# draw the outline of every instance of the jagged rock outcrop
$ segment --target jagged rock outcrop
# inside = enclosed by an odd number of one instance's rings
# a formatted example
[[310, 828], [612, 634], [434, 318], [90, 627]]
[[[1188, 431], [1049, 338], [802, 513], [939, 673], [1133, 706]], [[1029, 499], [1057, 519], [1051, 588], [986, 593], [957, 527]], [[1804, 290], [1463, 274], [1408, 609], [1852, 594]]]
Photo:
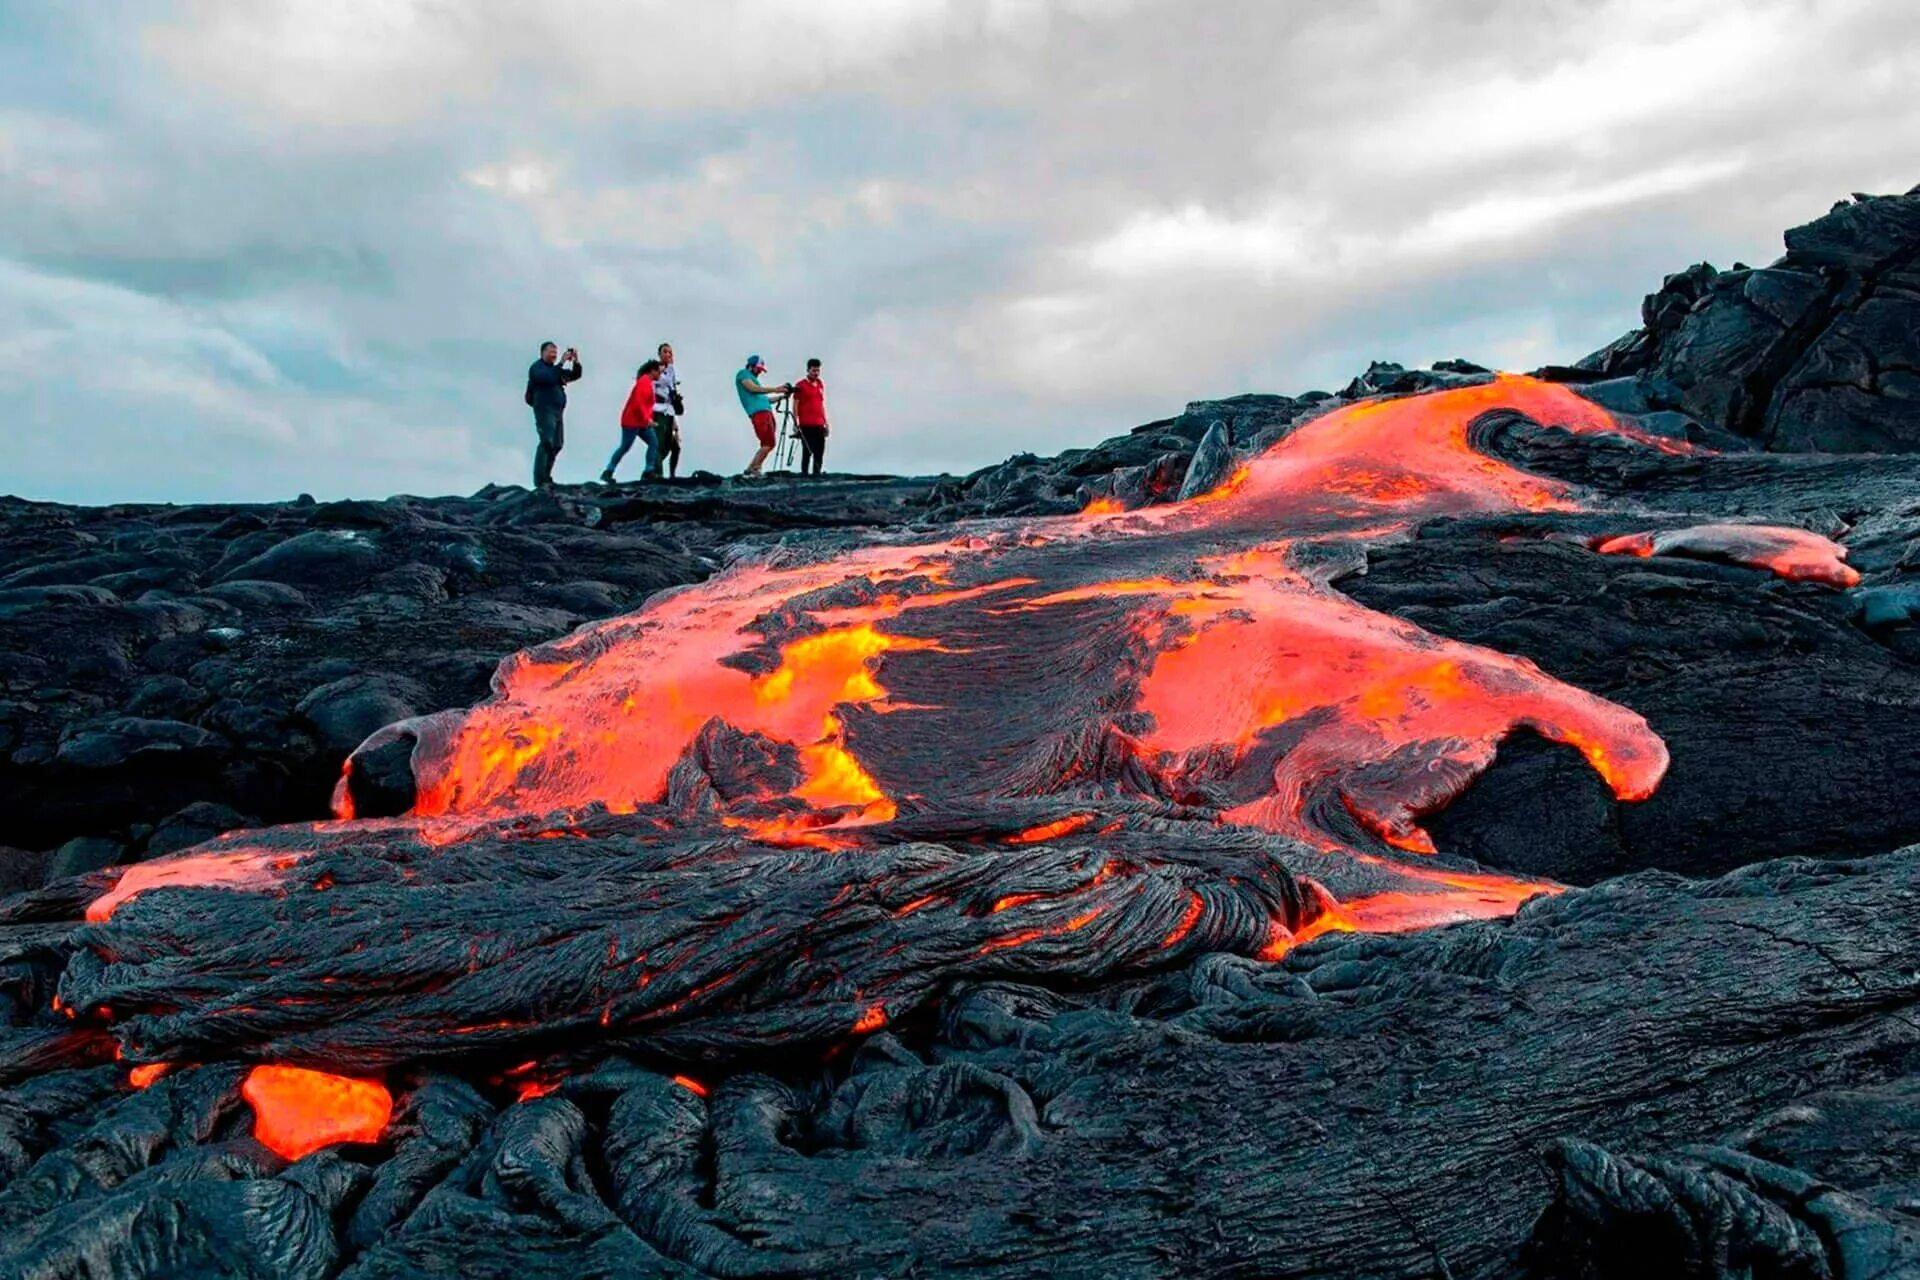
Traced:
[[1861, 196], [1839, 203], [1826, 217], [1786, 232], [1787, 254], [1767, 268], [1736, 267], [1723, 273], [1704, 263], [1672, 276], [1644, 302], [1642, 327], [1578, 363], [1577, 373], [1614, 381], [1592, 391], [1602, 402], [1631, 411], [1668, 410], [1684, 413], [1697, 424], [1696, 437], [1718, 446], [1742, 445], [1782, 451], [1907, 452], [1920, 450], [1920, 187], [1902, 196]]

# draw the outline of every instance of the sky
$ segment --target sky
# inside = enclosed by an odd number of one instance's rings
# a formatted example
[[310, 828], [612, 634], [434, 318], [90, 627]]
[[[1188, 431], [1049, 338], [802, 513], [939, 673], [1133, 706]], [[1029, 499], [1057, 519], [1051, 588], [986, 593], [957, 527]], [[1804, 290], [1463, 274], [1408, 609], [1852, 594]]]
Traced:
[[489, 482], [527, 483], [534, 431], [522, 395], [526, 367], [547, 337], [582, 351], [558, 478], [586, 482], [603, 466], [636, 365], [664, 338], [676, 345], [688, 405], [685, 467], [737, 472], [752, 450], [731, 379], [750, 352], [791, 378], [812, 355], [825, 361], [835, 470], [962, 473], [1008, 456], [1087, 445], [1204, 397], [1339, 387], [1376, 357], [1418, 366], [1454, 356], [1515, 370], [1579, 357], [1635, 325], [1641, 296], [1690, 262], [1773, 261], [1783, 232], [1855, 191], [1906, 191], [1920, 178], [1920, 29], [1906, 0], [919, 0], [584, 0], [536, 7], [496, 0], [0, 0], [0, 379], [15, 387], [0, 427], [0, 493], [75, 502], [237, 500], [470, 492]]

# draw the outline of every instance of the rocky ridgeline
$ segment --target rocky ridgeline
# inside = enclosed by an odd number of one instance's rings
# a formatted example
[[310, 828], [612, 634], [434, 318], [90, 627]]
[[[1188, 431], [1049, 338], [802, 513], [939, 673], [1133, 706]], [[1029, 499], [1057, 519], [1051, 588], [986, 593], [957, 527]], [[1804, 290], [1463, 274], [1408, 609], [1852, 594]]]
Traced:
[[[938, 527], [967, 517], [1066, 514], [1098, 501], [1129, 509], [1200, 493], [1299, 425], [1354, 399], [1481, 381], [1490, 371], [1462, 360], [1421, 371], [1379, 361], [1337, 393], [1257, 394], [1191, 403], [1183, 414], [1048, 459], [1025, 453], [962, 478], [836, 477], [824, 483], [741, 486], [705, 475], [671, 485], [568, 488], [553, 496], [494, 486], [466, 498], [85, 508], [0, 499], [0, 892], [182, 848], [234, 827], [321, 817], [346, 753], [373, 729], [403, 717], [480, 700], [502, 655], [637, 605], [656, 590], [705, 578], [741, 547], [856, 527]], [[1858, 198], [1786, 236], [1787, 255], [1767, 269], [1693, 267], [1668, 279], [1643, 305], [1643, 327], [1572, 366], [1543, 370], [1654, 431], [1728, 450], [1903, 452], [1920, 450], [1920, 193]], [[1896, 578], [1874, 598], [1878, 623], [1903, 626], [1916, 599]]]

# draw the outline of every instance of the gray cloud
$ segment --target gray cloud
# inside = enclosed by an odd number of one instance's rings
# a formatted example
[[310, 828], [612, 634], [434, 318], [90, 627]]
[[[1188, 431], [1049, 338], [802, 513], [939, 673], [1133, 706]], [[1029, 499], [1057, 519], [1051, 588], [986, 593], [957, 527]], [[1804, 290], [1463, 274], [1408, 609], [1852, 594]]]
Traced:
[[1776, 0], [1748, 5], [1644, 0], [1489, 0], [1458, 4], [1133, 0], [718, 0], [698, 6], [594, 0], [546, 8], [401, 0], [231, 1], [7, 18], [0, 53], [11, 87], [0, 116], [0, 372], [27, 389], [0, 440], [0, 490], [82, 500], [449, 491], [523, 477], [530, 438], [518, 382], [541, 337], [578, 343], [591, 367], [575, 398], [563, 479], [596, 473], [633, 365], [663, 336], [675, 341], [690, 383], [689, 462], [732, 471], [748, 449], [728, 379], [749, 350], [787, 371], [816, 353], [829, 362], [837, 465], [881, 470], [968, 469], [1017, 451], [1081, 444], [1204, 395], [1337, 384], [1374, 356], [1419, 363], [1454, 354], [1515, 367], [1578, 356], [1632, 324], [1640, 294], [1689, 260], [1771, 259], [1781, 231], [1851, 190], [1906, 189], [1918, 173], [1920, 42], [1899, 0]]

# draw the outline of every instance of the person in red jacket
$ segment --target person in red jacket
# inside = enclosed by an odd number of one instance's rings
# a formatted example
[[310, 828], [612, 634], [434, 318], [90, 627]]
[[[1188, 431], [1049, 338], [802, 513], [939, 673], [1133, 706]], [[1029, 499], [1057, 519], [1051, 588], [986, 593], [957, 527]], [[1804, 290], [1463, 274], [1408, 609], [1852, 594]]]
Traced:
[[795, 424], [800, 434], [802, 447], [801, 475], [820, 475], [823, 471], [824, 453], [829, 427], [825, 404], [825, 388], [821, 376], [822, 362], [816, 357], [807, 362], [806, 377], [793, 384], [792, 401]]
[[603, 483], [615, 483], [614, 469], [639, 439], [647, 445], [642, 481], [658, 479], [660, 472], [660, 444], [658, 432], [654, 426], [655, 378], [661, 367], [660, 361], [651, 358], [638, 369], [635, 382], [621, 414], [621, 442], [612, 455], [600, 478]]

